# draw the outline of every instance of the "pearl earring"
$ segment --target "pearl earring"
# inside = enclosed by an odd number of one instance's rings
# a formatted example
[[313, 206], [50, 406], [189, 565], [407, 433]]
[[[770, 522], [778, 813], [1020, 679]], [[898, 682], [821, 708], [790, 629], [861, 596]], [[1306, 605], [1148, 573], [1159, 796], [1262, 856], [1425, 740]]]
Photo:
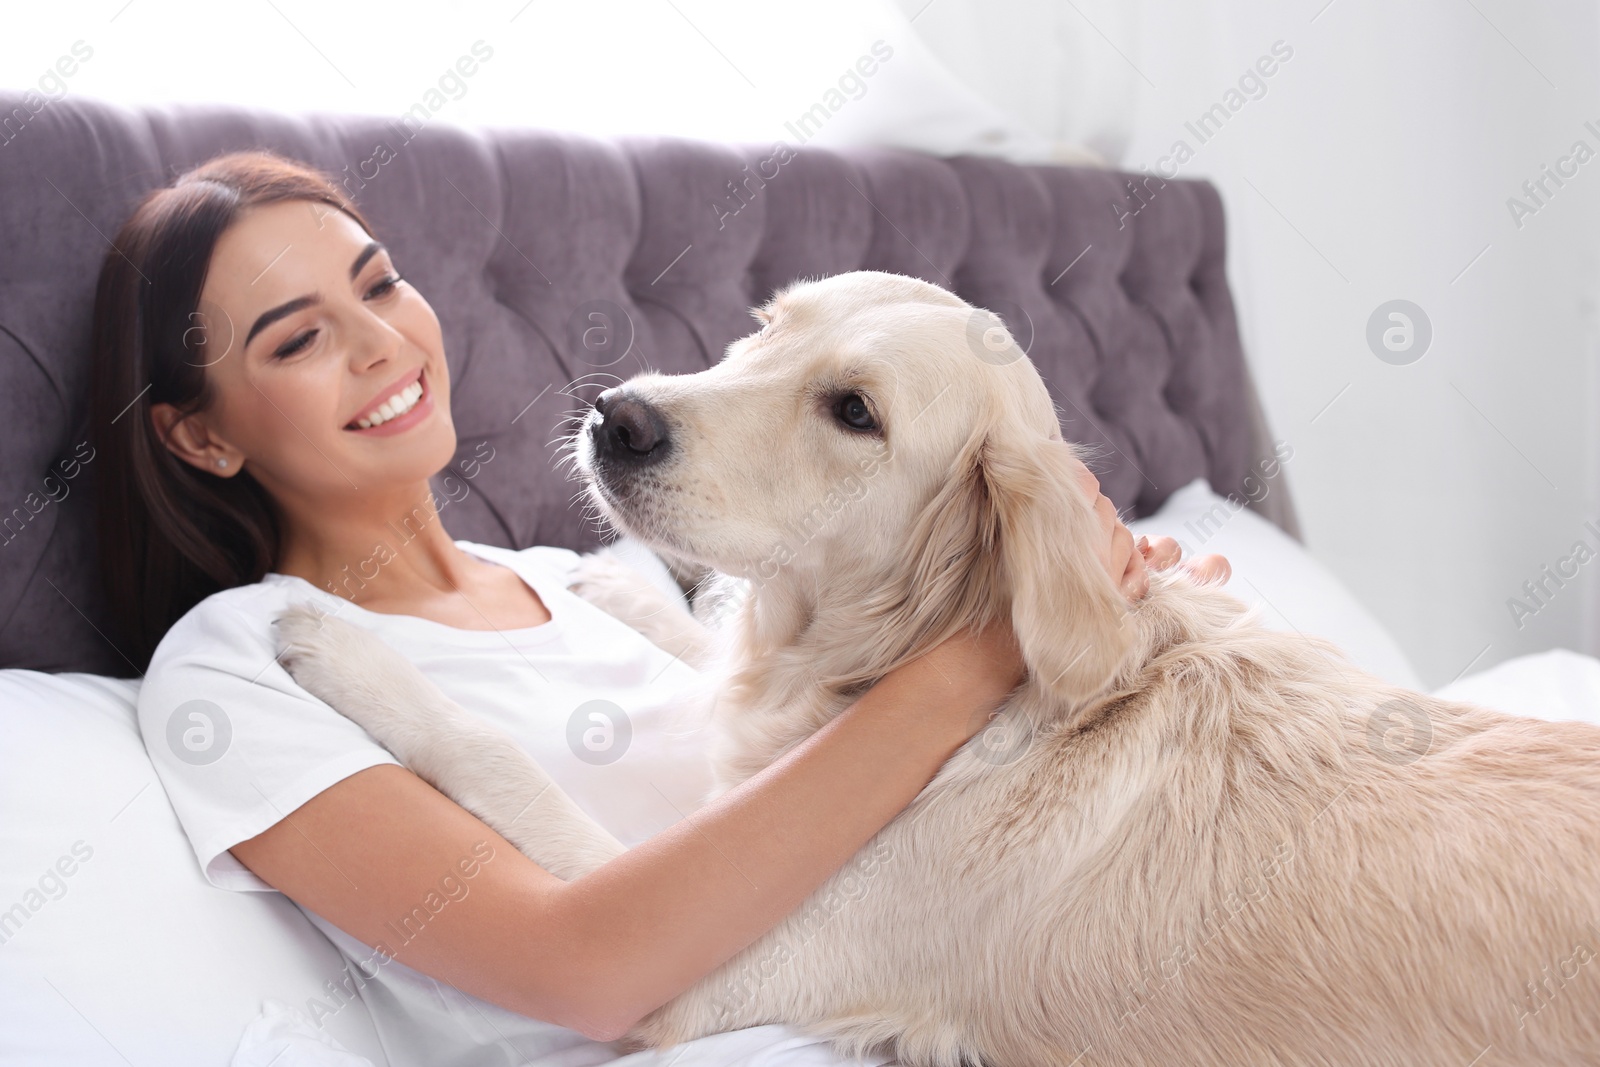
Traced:
[[216, 466], [220, 468], [224, 468], [228, 466], [228, 459], [219, 457], [216, 461]]

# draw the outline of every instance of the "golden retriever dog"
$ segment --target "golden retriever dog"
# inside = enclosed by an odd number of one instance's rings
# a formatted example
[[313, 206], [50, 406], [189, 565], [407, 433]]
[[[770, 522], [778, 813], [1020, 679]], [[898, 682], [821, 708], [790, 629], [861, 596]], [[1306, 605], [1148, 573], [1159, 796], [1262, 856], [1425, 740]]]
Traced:
[[[1226, 1065], [1488, 1066], [1600, 1062], [1600, 728], [1515, 718], [1398, 689], [1356, 669], [1327, 641], [1264, 629], [1237, 599], [1176, 569], [1154, 576], [1148, 597], [1130, 607], [1096, 558], [1097, 527], [1042, 380], [996, 319], [940, 288], [909, 277], [864, 271], [790, 286], [756, 314], [765, 324], [701, 374], [641, 376], [602, 396], [575, 440], [576, 466], [614, 523], [675, 557], [742, 580], [749, 591], [720, 635], [712, 759], [722, 788], [744, 780], [818, 729], [877, 678], [966, 625], [1009, 617], [1029, 672], [995, 720], [955, 754], [910, 806], [790, 918], [636, 1027], [630, 1039], [655, 1046], [770, 1021], [805, 1026], [849, 1052], [890, 1051], [908, 1066]], [[362, 725], [412, 768], [558, 876], [577, 879], [621, 850], [545, 777], [367, 631], [305, 611], [285, 616], [279, 635], [296, 680]], [[536, 788], [549, 797], [516, 821]]]

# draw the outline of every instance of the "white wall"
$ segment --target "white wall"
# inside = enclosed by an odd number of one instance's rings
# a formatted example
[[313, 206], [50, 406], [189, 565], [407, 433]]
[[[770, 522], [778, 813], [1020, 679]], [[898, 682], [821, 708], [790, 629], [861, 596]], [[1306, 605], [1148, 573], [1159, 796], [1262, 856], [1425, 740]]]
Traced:
[[[1521, 588], [1583, 542], [1600, 556], [1600, 479], [1596, 427], [1600, 419], [1595, 307], [1600, 206], [1600, 26], [1593, 3], [1414, 2], [1317, 1], [1303, 4], [1211, 3], [1212, 17], [1176, 5], [1147, 8], [1137, 60], [1150, 79], [1124, 166], [1155, 166], [1178, 138], [1199, 143], [1183, 126], [1223, 96], [1245, 69], [1281, 39], [1294, 54], [1181, 170], [1219, 183], [1230, 213], [1232, 276], [1247, 346], [1275, 432], [1296, 447], [1290, 473], [1308, 544], [1396, 634], [1429, 686], [1520, 653], [1558, 646], [1596, 651], [1597, 558], [1538, 606]], [[1377, 306], [1398, 297], [1419, 304], [1433, 324], [1432, 346], [1409, 366], [1377, 359], [1365, 340], [1367, 320]], [[1580, 140], [1597, 154], [1518, 228], [1505, 202]], [[1507, 602], [1517, 595], [1538, 611], [1517, 623]]]

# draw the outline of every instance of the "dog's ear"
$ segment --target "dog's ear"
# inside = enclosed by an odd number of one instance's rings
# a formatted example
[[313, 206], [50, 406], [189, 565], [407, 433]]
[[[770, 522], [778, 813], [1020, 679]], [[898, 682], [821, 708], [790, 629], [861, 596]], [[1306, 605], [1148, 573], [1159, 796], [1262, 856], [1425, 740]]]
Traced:
[[1032, 682], [1058, 701], [1079, 702], [1096, 694], [1115, 677], [1132, 643], [1132, 630], [1126, 619], [1128, 604], [1100, 561], [1103, 534], [1090, 497], [1082, 490], [1071, 444], [1033, 432], [1015, 418], [993, 422], [976, 457], [993, 543], [999, 561], [998, 576], [1009, 599], [1011, 620]]

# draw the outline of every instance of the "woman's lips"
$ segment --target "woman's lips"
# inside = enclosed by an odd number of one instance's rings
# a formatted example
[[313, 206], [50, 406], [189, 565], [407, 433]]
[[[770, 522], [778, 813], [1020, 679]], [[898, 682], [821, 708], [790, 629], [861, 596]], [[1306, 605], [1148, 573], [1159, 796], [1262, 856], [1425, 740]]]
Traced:
[[401, 379], [394, 381], [365, 408], [344, 425], [351, 428], [360, 428], [363, 421], [370, 423], [378, 421], [380, 410], [387, 405], [392, 406], [418, 385], [424, 368], [420, 365], [413, 373], [409, 373]]
[[363, 429], [355, 426], [346, 426], [346, 432], [369, 436], [388, 436], [405, 431], [429, 416], [433, 410], [433, 395], [425, 371], [418, 378], [424, 392], [411, 409], [400, 415], [375, 426]]

